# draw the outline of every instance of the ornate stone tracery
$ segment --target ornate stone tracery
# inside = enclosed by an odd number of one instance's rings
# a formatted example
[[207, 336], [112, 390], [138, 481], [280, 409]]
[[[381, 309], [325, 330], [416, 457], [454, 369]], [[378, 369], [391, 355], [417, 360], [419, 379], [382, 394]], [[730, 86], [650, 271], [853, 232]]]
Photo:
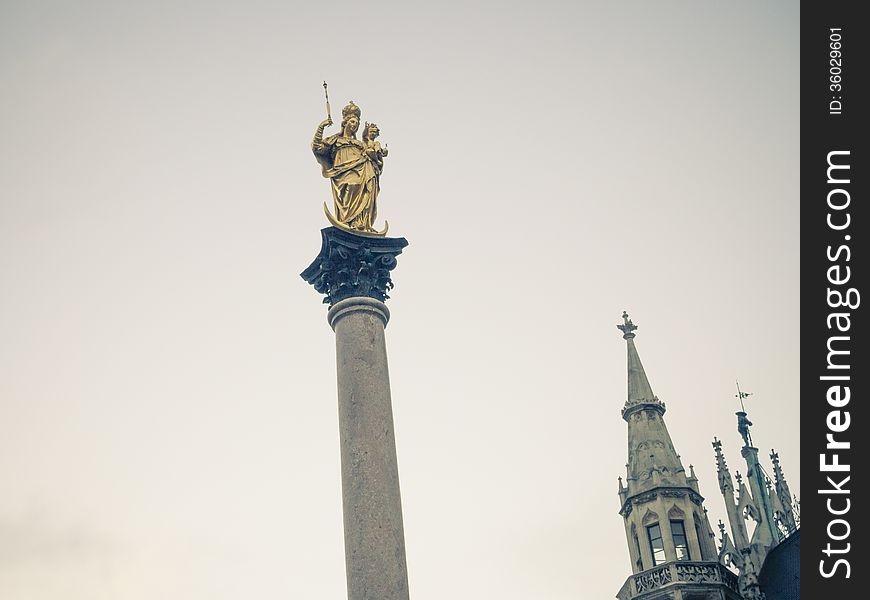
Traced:
[[643, 572], [639, 575], [634, 577], [635, 589], [637, 593], [655, 589], [671, 583], [673, 579], [670, 569], [667, 565], [662, 567]]
[[704, 499], [701, 495], [689, 488], [676, 488], [666, 487], [643, 493], [627, 498], [624, 502], [619, 514], [625, 517], [629, 516], [632, 511], [632, 505], [639, 505], [648, 503], [653, 501], [660, 496], [664, 498], [683, 498], [687, 497], [695, 506], [702, 507]]

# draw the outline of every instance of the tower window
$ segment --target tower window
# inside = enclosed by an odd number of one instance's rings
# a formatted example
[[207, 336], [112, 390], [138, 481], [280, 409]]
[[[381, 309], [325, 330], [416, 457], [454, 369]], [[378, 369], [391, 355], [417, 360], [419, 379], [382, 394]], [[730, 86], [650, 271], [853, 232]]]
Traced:
[[691, 560], [683, 521], [670, 521], [672, 533], [676, 554], [677, 560], [682, 561], [686, 561]]
[[652, 557], [652, 562], [653, 566], [665, 562], [665, 554], [661, 530], [659, 524], [655, 524], [647, 527], [647, 531]]

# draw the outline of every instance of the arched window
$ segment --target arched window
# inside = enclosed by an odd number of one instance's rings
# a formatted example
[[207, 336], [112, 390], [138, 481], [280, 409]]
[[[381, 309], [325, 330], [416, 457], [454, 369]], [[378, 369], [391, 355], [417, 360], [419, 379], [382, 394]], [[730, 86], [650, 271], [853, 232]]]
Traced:
[[686, 534], [683, 521], [679, 520], [671, 520], [670, 522], [677, 560], [682, 561], [687, 561], [691, 560]]
[[658, 523], [646, 527], [652, 558], [652, 566], [665, 562], [665, 554], [662, 536], [661, 529]]

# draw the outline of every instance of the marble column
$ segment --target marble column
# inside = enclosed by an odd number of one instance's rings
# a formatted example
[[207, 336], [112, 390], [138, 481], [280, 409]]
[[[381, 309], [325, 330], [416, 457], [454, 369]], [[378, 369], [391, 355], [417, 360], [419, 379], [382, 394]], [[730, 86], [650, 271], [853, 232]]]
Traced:
[[408, 243], [402, 238], [381, 238], [358, 236], [333, 227], [322, 230], [323, 246], [319, 255], [301, 276], [327, 297], [323, 300], [330, 305], [327, 317], [336, 337], [339, 420], [347, 586], [349, 600], [405, 600], [409, 599], [401, 503], [384, 330], [389, 320], [389, 311], [384, 302], [392, 285], [390, 273], [396, 266], [396, 257]]

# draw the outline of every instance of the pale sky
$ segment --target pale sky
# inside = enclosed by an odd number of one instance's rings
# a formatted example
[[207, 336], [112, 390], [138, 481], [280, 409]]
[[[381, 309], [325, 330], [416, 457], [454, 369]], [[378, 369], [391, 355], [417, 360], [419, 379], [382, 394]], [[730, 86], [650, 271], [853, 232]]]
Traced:
[[395, 272], [387, 334], [411, 596], [415, 599], [569, 600], [614, 597], [630, 571], [615, 481], [626, 463], [625, 344], [615, 326], [626, 308], [638, 326], [637, 347], [683, 463], [694, 464], [713, 524], [724, 515], [710, 442], [720, 436], [732, 471], [741, 470], [734, 381], [753, 394], [746, 404], [763, 458], [775, 446], [792, 489], [800, 496], [799, 423], [798, 2], [376, 2], [4, 2], [0, 7], [0, 597], [4, 600], [229, 600], [345, 597], [334, 341], [320, 296], [298, 276], [318, 252], [329, 187], [308, 147], [316, 125], [325, 117], [322, 80], [329, 81], [333, 116], [352, 98], [389, 146], [379, 205], [392, 233], [410, 240]]

